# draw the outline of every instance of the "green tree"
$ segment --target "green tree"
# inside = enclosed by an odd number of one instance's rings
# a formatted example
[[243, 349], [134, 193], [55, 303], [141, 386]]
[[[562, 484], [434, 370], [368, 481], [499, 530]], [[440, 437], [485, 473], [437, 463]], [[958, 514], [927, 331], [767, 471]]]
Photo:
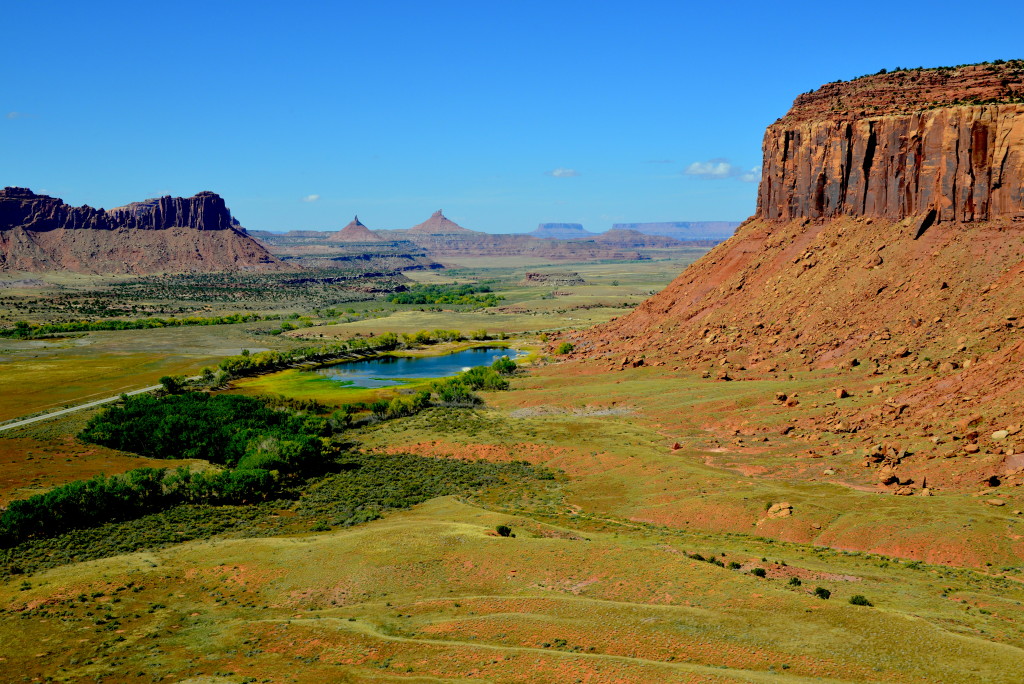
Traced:
[[159, 382], [162, 386], [164, 391], [169, 394], [177, 394], [181, 392], [183, 388], [183, 378], [180, 376], [164, 376], [159, 379]]

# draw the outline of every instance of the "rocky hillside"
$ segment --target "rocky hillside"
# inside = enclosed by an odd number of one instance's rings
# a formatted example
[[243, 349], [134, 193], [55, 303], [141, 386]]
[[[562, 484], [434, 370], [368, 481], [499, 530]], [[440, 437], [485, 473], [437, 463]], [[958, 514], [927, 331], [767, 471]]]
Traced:
[[36, 194], [25, 188], [8, 187], [0, 191], [0, 270], [33, 272], [48, 271], [66, 271], [101, 274], [135, 274], [280, 268], [282, 264], [244, 231], [232, 217], [221, 197], [211, 192], [202, 192], [190, 198], [163, 197], [130, 204], [107, 211], [86, 206], [72, 207], [57, 198]]
[[779, 377], [796, 370], [857, 368], [865, 372], [914, 378], [894, 401], [901, 420], [950, 422], [980, 413], [993, 428], [1015, 417], [1024, 392], [1018, 373], [1024, 358], [1022, 337], [1024, 289], [1024, 104], [1019, 103], [1024, 62], [878, 74], [846, 83], [833, 83], [797, 99], [790, 113], [768, 128], [764, 141], [765, 158], [757, 215], [632, 314], [592, 330], [570, 336], [578, 355], [609, 369], [642, 355], [646, 364], [670, 364], [702, 370], [723, 378]]

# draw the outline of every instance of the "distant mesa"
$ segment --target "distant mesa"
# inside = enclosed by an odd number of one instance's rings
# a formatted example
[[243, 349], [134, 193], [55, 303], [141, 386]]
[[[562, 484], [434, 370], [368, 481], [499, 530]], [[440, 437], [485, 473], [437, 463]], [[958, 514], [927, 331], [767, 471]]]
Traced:
[[0, 271], [66, 271], [100, 274], [135, 274], [280, 268], [283, 264], [246, 232], [231, 215], [220, 195], [206, 191], [187, 198], [165, 196], [132, 203], [107, 211], [87, 206], [73, 207], [54, 197], [36, 194], [26, 188], [8, 187], [0, 191]]
[[377, 235], [369, 229], [355, 216], [353, 220], [344, 227], [343, 229], [332, 234], [328, 238], [328, 242], [349, 242], [353, 243], [384, 242], [385, 240]]
[[684, 246], [682, 242], [671, 237], [646, 234], [636, 230], [614, 228], [593, 237], [597, 242], [621, 248], [676, 248]]
[[702, 241], [715, 240], [719, 241], [727, 239], [733, 235], [740, 222], [728, 221], [678, 221], [676, 222], [618, 223], [613, 224], [612, 229], [633, 230], [650, 235], [660, 235], [683, 241]]
[[593, 238], [596, 234], [584, 229], [583, 225], [578, 223], [540, 223], [537, 228], [528, 234], [534, 237], [549, 239], [566, 239]]
[[[610, 232], [602, 233], [595, 233], [585, 230], [581, 223], [542, 223], [527, 235], [538, 238], [563, 240], [594, 239], [623, 243], [630, 240], [623, 240], [628, 236], [621, 231], [631, 231], [651, 236], [660, 236], [685, 242], [692, 241], [705, 243], [722, 241], [731, 237], [740, 223], [727, 221], [708, 221], [698, 222], [679, 221], [675, 222], [625, 223], [614, 223]], [[634, 239], [630, 243], [638, 245], [648, 244], [642, 239]], [[655, 241], [649, 245], [671, 244]]]
[[473, 231], [460, 226], [443, 215], [442, 210], [438, 210], [433, 213], [429, 219], [409, 229], [411, 233], [439, 235], [476, 233], [480, 231]]

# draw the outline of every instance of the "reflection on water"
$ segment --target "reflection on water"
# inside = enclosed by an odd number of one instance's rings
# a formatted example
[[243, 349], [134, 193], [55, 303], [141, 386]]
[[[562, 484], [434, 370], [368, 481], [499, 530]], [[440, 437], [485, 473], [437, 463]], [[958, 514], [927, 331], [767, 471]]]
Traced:
[[514, 349], [479, 347], [443, 356], [421, 357], [400, 357], [388, 356], [372, 359], [342, 363], [309, 371], [328, 377], [334, 381], [347, 385], [366, 388], [377, 388], [402, 384], [404, 380], [445, 377], [454, 375], [473, 366], [489, 365], [497, 358], [504, 355], [514, 355]]

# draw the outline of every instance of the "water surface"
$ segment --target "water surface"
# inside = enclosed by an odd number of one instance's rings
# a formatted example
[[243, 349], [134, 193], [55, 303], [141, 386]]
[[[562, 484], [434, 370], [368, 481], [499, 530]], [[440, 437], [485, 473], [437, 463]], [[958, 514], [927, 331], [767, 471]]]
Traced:
[[446, 377], [454, 375], [473, 366], [490, 365], [495, 359], [505, 355], [514, 356], [515, 351], [504, 348], [479, 347], [441, 356], [411, 357], [382, 356], [378, 358], [341, 363], [308, 371], [316, 373], [346, 386], [376, 388], [400, 385], [409, 380]]

